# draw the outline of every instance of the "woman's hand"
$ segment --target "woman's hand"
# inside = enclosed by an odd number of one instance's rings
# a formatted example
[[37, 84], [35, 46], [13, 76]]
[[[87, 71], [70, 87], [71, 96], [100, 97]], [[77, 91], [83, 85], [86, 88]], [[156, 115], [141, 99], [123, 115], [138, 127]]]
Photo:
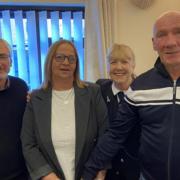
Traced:
[[29, 91], [28, 90], [26, 97], [26, 101], [29, 102], [31, 98], [31, 93], [33, 92]]
[[106, 176], [106, 170], [102, 170], [98, 172], [94, 180], [104, 180]]
[[[95, 180], [104, 180], [106, 176], [106, 172], [108, 172], [106, 170], [102, 170], [100, 171], [99, 171], [94, 179]], [[84, 178], [79, 179], [82, 180], [84, 180]]]
[[52, 173], [49, 174], [41, 178], [41, 180], [60, 180], [60, 178], [56, 176], [56, 174], [52, 172]]

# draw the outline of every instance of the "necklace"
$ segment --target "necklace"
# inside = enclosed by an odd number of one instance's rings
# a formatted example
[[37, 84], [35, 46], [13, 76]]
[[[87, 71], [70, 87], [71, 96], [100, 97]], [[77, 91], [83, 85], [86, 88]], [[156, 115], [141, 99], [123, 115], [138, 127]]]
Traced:
[[70, 101], [72, 98], [74, 94], [74, 88], [71, 88], [71, 89], [63, 91], [61, 91], [53, 90], [53, 94], [56, 99], [61, 102], [63, 102], [63, 104], [67, 105]]

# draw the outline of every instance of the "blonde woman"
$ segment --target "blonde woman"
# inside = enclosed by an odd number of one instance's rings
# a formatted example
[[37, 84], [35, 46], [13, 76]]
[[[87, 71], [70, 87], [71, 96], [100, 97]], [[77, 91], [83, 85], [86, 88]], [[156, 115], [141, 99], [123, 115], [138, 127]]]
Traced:
[[[118, 108], [118, 106], [122, 101], [124, 97], [124, 91], [126, 91], [135, 77], [134, 73], [135, 63], [135, 56], [131, 48], [124, 44], [113, 44], [109, 51], [107, 56], [109, 67], [109, 73], [110, 79], [99, 79], [97, 82], [101, 87], [102, 94], [107, 106], [108, 110], [108, 114], [110, 123], [112, 122], [116, 115]], [[139, 177], [139, 166], [137, 154], [138, 154], [139, 138], [139, 126], [134, 127], [125, 143], [124, 147], [120, 149], [118, 154], [113, 158], [112, 163], [112, 170], [107, 171], [106, 180], [137, 180]]]

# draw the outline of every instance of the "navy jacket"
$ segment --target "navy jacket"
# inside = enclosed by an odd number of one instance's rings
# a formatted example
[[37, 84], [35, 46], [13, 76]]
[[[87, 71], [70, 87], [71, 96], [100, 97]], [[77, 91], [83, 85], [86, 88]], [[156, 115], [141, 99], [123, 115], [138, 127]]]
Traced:
[[[124, 142], [124, 147], [120, 149], [113, 159], [112, 162], [112, 169], [108, 171], [106, 176], [106, 180], [120, 180], [118, 179], [125, 180], [138, 180], [139, 178], [139, 168], [138, 153], [139, 143], [140, 127], [138, 123], [131, 131], [125, 143]], [[109, 122], [110, 124], [116, 116], [118, 109], [119, 104], [121, 104], [124, 98], [124, 93], [119, 91], [118, 95], [114, 95], [112, 89], [112, 80], [108, 79], [99, 79], [96, 83], [100, 85], [103, 97], [108, 108], [108, 112]], [[119, 98], [119, 103], [118, 101]]]
[[127, 92], [125, 100], [121, 108], [118, 109], [118, 116], [111, 124], [108, 132], [103, 136], [99, 142], [87, 164], [84, 173], [84, 179], [92, 179], [99, 169], [106, 169], [108, 163], [123, 144], [133, 126], [139, 122], [141, 123], [141, 134], [140, 151], [139, 149], [141, 164], [141, 170], [143, 175], [146, 180], [180, 180], [180, 173], [177, 169], [180, 165], [180, 144], [178, 141], [180, 137], [180, 79], [173, 82], [162, 63], [158, 58], [154, 68], [136, 78], [131, 87]]

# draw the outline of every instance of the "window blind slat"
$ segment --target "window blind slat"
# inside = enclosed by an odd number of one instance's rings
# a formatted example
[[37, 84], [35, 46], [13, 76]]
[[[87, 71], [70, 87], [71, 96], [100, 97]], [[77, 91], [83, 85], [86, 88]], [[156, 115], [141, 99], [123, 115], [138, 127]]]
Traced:
[[39, 12], [39, 32], [40, 40], [41, 56], [41, 65], [42, 75], [42, 79], [43, 81], [44, 73], [44, 64], [46, 55], [48, 51], [48, 38], [47, 23], [47, 11], [43, 11]]
[[52, 39], [52, 43], [53, 43], [59, 39], [60, 38], [60, 34], [59, 31], [60, 33], [59, 28], [59, 12], [58, 11], [54, 11], [50, 13], [51, 15], [51, 25]]
[[[28, 48], [29, 66], [29, 77], [31, 88], [32, 89], [37, 88], [39, 86], [40, 82], [39, 64], [38, 55], [37, 35], [37, 34], [35, 14], [35, 11], [28, 11], [27, 13], [26, 11], [27, 24], [28, 42]], [[32, 25], [33, 23], [33, 27]]]
[[62, 38], [64, 39], [71, 40], [71, 12], [62, 12]]
[[16, 27], [15, 25], [16, 33], [16, 44], [17, 54], [18, 60], [17, 58], [18, 66], [18, 75], [27, 82], [29, 82], [28, 74], [27, 61], [25, 49], [25, 40], [24, 35], [23, 20], [22, 11], [17, 11], [15, 12], [14, 13], [15, 21]]
[[46, 9], [40, 10], [33, 10], [32, 7], [28, 10], [22, 10], [17, 9], [5, 10], [1, 10], [0, 12], [2, 16], [0, 16], [0, 37], [8, 41], [13, 50], [12, 58], [14, 59], [12, 65], [10, 75], [18, 76], [25, 80], [29, 85], [31, 89], [37, 88], [43, 80], [44, 74], [44, 64], [47, 53], [50, 45], [61, 38], [69, 40], [73, 40], [78, 52], [80, 63], [79, 62], [80, 74], [80, 78], [84, 80], [84, 59], [83, 36], [83, 30], [84, 26], [82, 25], [83, 21], [83, 11], [79, 12], [74, 12], [68, 9], [62, 12], [61, 10], [54, 9], [46, 11]]
[[[12, 40], [11, 24], [10, 21], [10, 11], [8, 10], [4, 10], [6, 11], [2, 11], [2, 38], [6, 40], [12, 48], [13, 45]], [[12, 54], [12, 64], [9, 74], [14, 76], [15, 74], [16, 76], [15, 70], [14, 55], [13, 51]]]
[[81, 79], [84, 79], [84, 56], [83, 41], [83, 37], [82, 22], [83, 16], [82, 12], [74, 12], [73, 15], [73, 25], [74, 29], [73, 27], [74, 33], [74, 43], [77, 49], [79, 58], [79, 62], [80, 76]]
[[1, 24], [2, 21], [0, 19], [0, 38], [2, 38], [2, 22]]

